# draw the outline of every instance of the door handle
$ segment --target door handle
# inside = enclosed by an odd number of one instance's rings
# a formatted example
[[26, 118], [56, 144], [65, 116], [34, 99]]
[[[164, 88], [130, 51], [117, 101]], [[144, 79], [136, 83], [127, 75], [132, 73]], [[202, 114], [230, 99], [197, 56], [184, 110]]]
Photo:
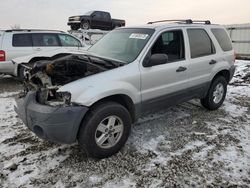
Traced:
[[43, 49], [39, 48], [34, 49], [37, 51], [41, 51]]
[[177, 72], [182, 72], [187, 70], [187, 68], [185, 67], [180, 66], [176, 71]]
[[216, 64], [218, 62], [216, 60], [212, 60], [208, 63], [211, 65]]

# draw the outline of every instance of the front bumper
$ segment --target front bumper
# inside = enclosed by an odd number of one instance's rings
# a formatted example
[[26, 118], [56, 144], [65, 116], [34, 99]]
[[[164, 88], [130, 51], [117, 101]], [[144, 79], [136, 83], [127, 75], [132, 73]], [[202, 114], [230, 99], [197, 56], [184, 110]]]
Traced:
[[82, 23], [80, 22], [82, 21], [68, 21], [67, 25], [78, 24]]
[[43, 139], [58, 143], [64, 143], [68, 144], [73, 143], [76, 141], [78, 131], [82, 120], [88, 109], [87, 107], [81, 106], [57, 107], [53, 107], [37, 103], [36, 98], [36, 92], [29, 92], [25, 98], [19, 99], [16, 100], [17, 105], [15, 108], [15, 110], [26, 126], [39, 137]]
[[229, 80], [230, 82], [233, 77], [236, 69], [236, 66], [234, 65], [232, 66], [231, 66], [229, 70], [230, 74], [230, 78]]

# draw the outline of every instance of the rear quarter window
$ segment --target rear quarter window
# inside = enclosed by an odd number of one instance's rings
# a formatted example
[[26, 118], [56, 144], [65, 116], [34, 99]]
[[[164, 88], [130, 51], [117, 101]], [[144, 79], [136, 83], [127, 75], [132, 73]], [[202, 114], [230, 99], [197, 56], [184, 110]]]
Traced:
[[32, 43], [31, 36], [30, 34], [15, 34], [13, 35], [12, 46], [17, 47], [32, 47]]
[[220, 28], [213, 28], [215, 29], [211, 29], [211, 30], [213, 34], [217, 40], [219, 44], [223, 51], [231, 51], [232, 49], [232, 44], [230, 39], [225, 30]]
[[187, 29], [187, 31], [189, 39], [190, 46], [191, 58], [195, 58], [205, 56], [210, 55], [215, 53], [215, 49], [213, 44], [212, 41], [207, 33], [204, 29]]

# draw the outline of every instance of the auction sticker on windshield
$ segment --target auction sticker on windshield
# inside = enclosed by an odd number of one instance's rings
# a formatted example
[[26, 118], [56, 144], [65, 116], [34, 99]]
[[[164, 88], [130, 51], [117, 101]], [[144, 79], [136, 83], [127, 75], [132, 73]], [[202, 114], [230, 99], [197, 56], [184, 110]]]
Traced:
[[129, 38], [134, 39], [140, 39], [145, 40], [148, 36], [148, 34], [136, 33], [132, 33]]

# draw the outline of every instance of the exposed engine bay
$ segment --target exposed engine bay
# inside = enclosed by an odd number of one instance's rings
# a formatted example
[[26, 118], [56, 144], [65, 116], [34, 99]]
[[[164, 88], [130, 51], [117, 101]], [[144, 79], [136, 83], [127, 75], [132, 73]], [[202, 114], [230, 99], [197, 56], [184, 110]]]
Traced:
[[58, 59], [50, 60], [40, 60], [35, 63], [33, 68], [27, 67], [22, 64], [25, 68], [24, 78], [24, 96], [30, 91], [37, 91], [37, 100], [40, 104], [44, 104], [53, 106], [64, 105], [71, 105], [71, 94], [67, 92], [56, 92], [60, 87], [66, 84], [85, 77], [102, 72], [118, 67], [122, 65], [122, 63], [109, 60], [93, 56], [85, 55], [67, 55]]

